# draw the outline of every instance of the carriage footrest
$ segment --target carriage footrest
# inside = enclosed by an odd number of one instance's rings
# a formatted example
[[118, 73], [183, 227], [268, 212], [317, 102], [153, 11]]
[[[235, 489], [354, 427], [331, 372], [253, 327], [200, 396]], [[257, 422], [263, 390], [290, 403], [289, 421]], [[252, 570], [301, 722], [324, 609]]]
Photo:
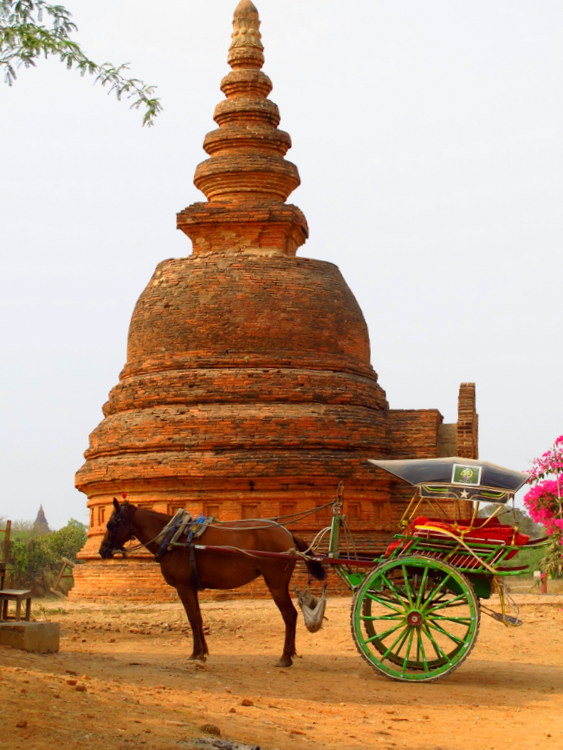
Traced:
[[517, 616], [512, 616], [500, 613], [499, 612], [487, 611], [487, 613], [494, 619], [506, 625], [517, 627], [521, 626], [525, 623]]

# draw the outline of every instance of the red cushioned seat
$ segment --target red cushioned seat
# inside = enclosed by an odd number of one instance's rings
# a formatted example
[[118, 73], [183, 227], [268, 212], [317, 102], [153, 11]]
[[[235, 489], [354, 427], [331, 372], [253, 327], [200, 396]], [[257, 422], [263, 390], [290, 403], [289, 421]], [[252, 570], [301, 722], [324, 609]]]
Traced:
[[530, 537], [517, 531], [510, 525], [501, 524], [497, 518], [488, 519], [484, 525], [477, 527], [472, 526], [470, 519], [464, 519], [457, 522], [447, 521], [420, 516], [413, 520], [409, 526], [411, 533], [418, 535], [432, 533], [416, 527], [428, 525], [462, 536], [465, 542], [480, 541], [487, 543], [493, 543], [497, 542], [513, 546], [523, 546], [529, 541]]
[[[440, 534], [439, 529], [449, 532], [462, 537], [465, 543], [471, 546], [471, 542], [481, 542], [489, 544], [501, 544], [511, 546], [523, 546], [529, 541], [530, 537], [515, 530], [512, 526], [500, 523], [497, 517], [488, 519], [483, 526], [475, 528], [472, 524], [471, 519], [463, 519], [459, 521], [445, 520], [420, 516], [411, 521], [407, 529], [407, 534], [420, 537], [432, 537], [442, 539], [449, 538], [449, 534]], [[411, 543], [406, 540], [396, 540], [389, 545], [385, 552], [385, 557], [389, 556], [397, 549], [403, 545], [405, 551]], [[434, 534], [432, 530], [418, 528], [422, 526], [432, 526], [437, 530]], [[513, 557], [516, 551], [506, 556], [506, 560]]]

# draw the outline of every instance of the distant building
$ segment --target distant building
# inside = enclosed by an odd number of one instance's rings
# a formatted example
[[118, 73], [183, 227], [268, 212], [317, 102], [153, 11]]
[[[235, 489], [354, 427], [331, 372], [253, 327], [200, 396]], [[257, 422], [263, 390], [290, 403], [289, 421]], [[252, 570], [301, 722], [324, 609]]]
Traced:
[[43, 506], [40, 505], [38, 513], [33, 525], [33, 532], [37, 534], [45, 534], [50, 533], [51, 529], [50, 528], [44, 512]]

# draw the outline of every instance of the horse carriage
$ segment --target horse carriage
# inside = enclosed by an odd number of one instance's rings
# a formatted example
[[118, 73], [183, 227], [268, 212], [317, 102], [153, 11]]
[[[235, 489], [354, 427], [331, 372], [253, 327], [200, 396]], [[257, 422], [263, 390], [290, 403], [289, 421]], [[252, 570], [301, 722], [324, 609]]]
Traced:
[[[373, 669], [392, 679], [413, 682], [431, 681], [449, 674], [465, 660], [476, 642], [482, 610], [509, 626], [522, 624], [517, 615], [507, 613], [510, 600], [503, 579], [529, 571], [515, 559], [519, 551], [542, 544], [543, 540], [531, 540], [514, 525], [501, 524], [497, 516], [528, 479], [528, 475], [479, 460], [454, 457], [416, 460], [369, 460], [372, 465], [414, 486], [414, 494], [400, 521], [400, 529], [383, 551], [374, 555], [341, 549], [342, 531], [347, 529], [341, 485], [332, 504], [332, 521], [309, 546], [274, 519], [249, 519], [227, 522], [192, 518], [183, 510], [173, 517], [116, 501], [99, 554], [106, 559], [118, 551], [125, 555], [124, 543], [134, 538], [156, 556], [166, 582], [177, 589], [193, 632], [193, 659], [204, 659], [208, 653], [198, 601], [198, 590], [237, 588], [262, 575], [284, 620], [286, 632], [280, 666], [290, 666], [295, 652], [295, 630], [297, 615], [289, 594], [289, 584], [296, 561], [303, 560], [311, 576], [323, 581], [326, 566], [332, 568], [353, 592], [351, 615], [352, 636], [360, 654]], [[326, 589], [320, 600], [310, 596], [299, 597], [310, 630], [319, 629], [324, 611]], [[493, 612], [483, 602], [498, 592], [501, 612]], [[318, 552], [322, 541], [328, 540], [328, 551]], [[480, 514], [484, 503], [494, 511]]]

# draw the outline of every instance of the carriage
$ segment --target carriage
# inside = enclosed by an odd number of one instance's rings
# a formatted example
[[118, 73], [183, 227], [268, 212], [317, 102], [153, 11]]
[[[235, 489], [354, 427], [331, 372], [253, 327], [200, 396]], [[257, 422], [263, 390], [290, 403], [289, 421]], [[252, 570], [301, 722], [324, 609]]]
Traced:
[[[528, 565], [518, 565], [517, 553], [523, 549], [542, 544], [544, 540], [531, 540], [514, 525], [502, 524], [497, 516], [528, 479], [528, 475], [482, 461], [451, 457], [434, 459], [369, 461], [375, 466], [413, 485], [415, 492], [400, 521], [400, 529], [382, 555], [370, 562], [341, 560], [338, 555], [340, 529], [343, 523], [338, 503], [334, 510], [329, 551], [330, 561], [354, 593], [351, 617], [353, 638], [360, 654], [373, 668], [390, 678], [407, 681], [427, 681], [442, 677], [456, 669], [469, 655], [477, 639], [482, 609], [506, 625], [521, 625], [515, 606], [509, 615], [510, 601], [503, 578], [528, 572]], [[494, 612], [481, 602], [490, 598], [493, 593], [499, 593], [501, 613]], [[491, 505], [495, 509], [480, 516], [479, 511]]]
[[[179, 513], [172, 518], [117, 503], [99, 553], [108, 558], [128, 539], [135, 537], [160, 561], [165, 580], [176, 588], [186, 610], [194, 636], [193, 658], [205, 658], [207, 652], [197, 597], [198, 588], [234, 588], [262, 575], [287, 625], [284, 650], [278, 666], [290, 666], [294, 650], [296, 612], [287, 590], [295, 562], [302, 559], [312, 575], [322, 580], [323, 565], [332, 568], [353, 592], [351, 615], [352, 635], [360, 655], [379, 673], [396, 680], [414, 682], [431, 681], [451, 673], [466, 659], [476, 642], [482, 610], [509, 626], [522, 624], [515, 610], [509, 613], [511, 601], [503, 579], [529, 571], [527, 565], [518, 565], [518, 551], [543, 544], [520, 532], [518, 526], [501, 523], [498, 516], [528, 479], [528, 475], [482, 461], [456, 457], [406, 460], [369, 460], [372, 465], [412, 485], [415, 491], [401, 519], [399, 530], [384, 550], [375, 554], [341, 549], [342, 532], [347, 528], [341, 484], [332, 504], [332, 523], [317, 534], [310, 547], [271, 518], [206, 525]], [[299, 599], [312, 631], [321, 625], [325, 601], [324, 596], [319, 600], [308, 595]], [[493, 612], [484, 602], [497, 592], [502, 612]], [[319, 551], [322, 540], [328, 539], [328, 550]], [[483, 507], [495, 509], [483, 514]], [[288, 550], [288, 534], [293, 543]]]

